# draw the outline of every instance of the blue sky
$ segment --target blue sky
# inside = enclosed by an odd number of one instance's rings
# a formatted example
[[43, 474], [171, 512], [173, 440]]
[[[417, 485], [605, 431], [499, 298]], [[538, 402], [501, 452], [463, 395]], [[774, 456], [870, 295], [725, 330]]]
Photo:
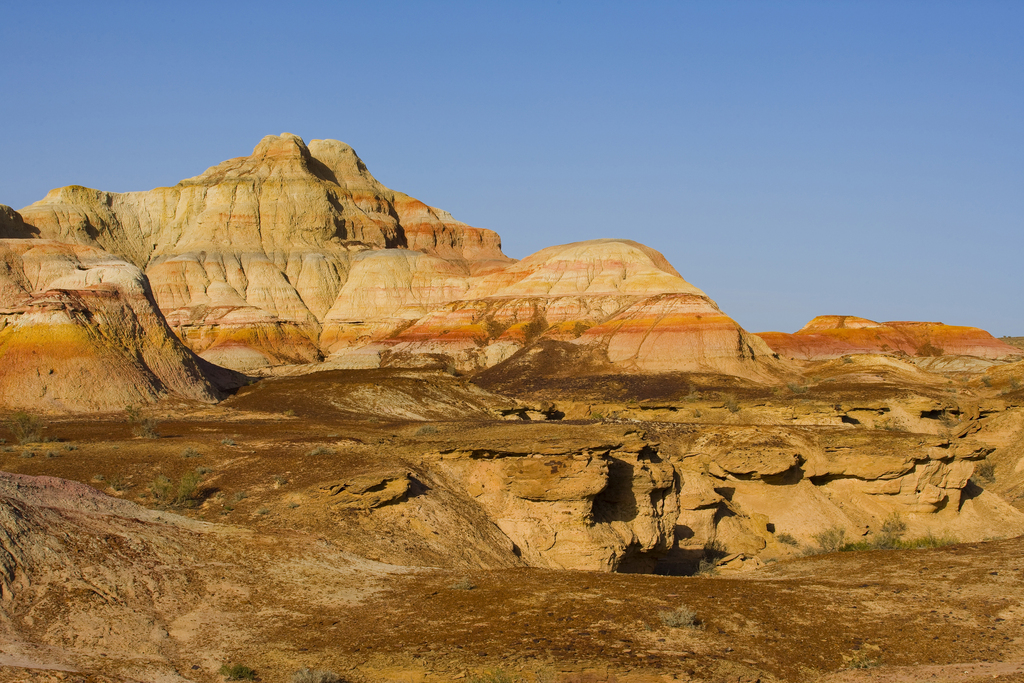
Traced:
[[885, 1], [721, 2], [232, 3], [11, 3], [0, 26], [0, 123], [0, 202], [20, 209], [59, 185], [78, 184], [114, 191], [145, 190], [193, 176], [223, 159], [248, 154], [263, 135], [288, 131], [306, 138], [336, 138], [351, 144], [382, 183], [450, 211], [460, 220], [501, 233], [506, 253], [518, 258], [549, 245], [600, 237], [630, 237], [662, 251], [680, 272], [750, 331], [795, 330], [817, 314], [850, 314], [881, 320], [918, 319], [985, 327], [996, 335], [1024, 335], [1024, 2]]

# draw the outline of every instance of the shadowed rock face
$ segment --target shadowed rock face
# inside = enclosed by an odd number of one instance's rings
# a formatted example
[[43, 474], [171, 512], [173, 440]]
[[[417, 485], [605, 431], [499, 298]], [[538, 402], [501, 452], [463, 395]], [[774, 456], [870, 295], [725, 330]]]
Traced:
[[249, 156], [229, 160], [177, 185], [145, 192], [111, 193], [74, 186], [56, 189], [20, 213], [44, 237], [107, 249], [147, 271], [157, 303], [176, 332], [198, 353], [219, 363], [240, 368], [287, 362], [308, 362], [320, 359], [319, 336], [321, 322], [335, 303], [356, 255], [374, 249], [407, 248], [447, 261], [464, 276], [484, 273], [508, 263], [496, 233], [462, 224], [443, 211], [384, 187], [374, 179], [349, 145], [333, 140], [313, 140], [308, 146], [297, 135], [266, 136]]
[[202, 371], [205, 364], [180, 343], [168, 327], [154, 303], [145, 277], [138, 268], [96, 248], [34, 239], [0, 239], [0, 403], [9, 408], [68, 410], [115, 410], [168, 395], [213, 402], [223, 397]]
[[997, 339], [987, 332], [978, 328], [946, 325], [938, 322], [893, 321], [881, 323], [853, 316], [830, 316], [817, 316], [796, 333], [767, 332], [757, 334], [780, 356], [804, 360], [821, 360], [861, 353], [886, 353], [915, 356], [965, 355], [996, 359], [1002, 359], [1021, 354], [1020, 350]]

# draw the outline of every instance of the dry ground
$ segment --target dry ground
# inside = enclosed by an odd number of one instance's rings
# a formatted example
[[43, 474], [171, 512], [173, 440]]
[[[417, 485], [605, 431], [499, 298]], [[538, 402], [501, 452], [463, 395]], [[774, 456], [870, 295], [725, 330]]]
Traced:
[[[473, 569], [474, 556], [448, 557], [412, 536], [371, 524], [366, 513], [327, 514], [311, 492], [321, 482], [399, 463], [414, 467], [416, 454], [479, 432], [517, 429], [486, 413], [494, 404], [461, 381], [447, 410], [459, 410], [463, 419], [431, 422], [395, 419], [388, 407], [399, 403], [406, 416], [418, 411], [416, 381], [383, 372], [281, 379], [244, 389], [218, 407], [167, 403], [147, 413], [157, 420], [158, 439], [137, 437], [123, 414], [50, 419], [45, 433], [52, 441], [20, 446], [10, 434], [0, 452], [1, 470], [33, 475], [47, 474], [84, 482], [110, 495], [154, 507], [148, 484], [160, 473], [175, 479], [195, 467], [208, 468], [196, 507], [178, 510], [191, 518], [254, 531], [259, 541], [224, 546], [223, 570], [195, 568], [194, 582], [177, 586], [184, 602], [203, 603], [214, 572], [226, 583], [204, 609], [219, 613], [225, 633], [211, 633], [207, 652], [182, 648], [165, 653], [171, 667], [161, 680], [216, 681], [221, 661], [241, 661], [256, 669], [262, 681], [284, 681], [299, 665], [331, 669], [352, 681], [467, 681], [485, 671], [499, 671], [531, 681], [919, 681], [1024, 680], [1024, 538], [927, 550], [838, 553], [776, 563], [740, 578], [594, 574], [509, 567], [491, 571]], [[127, 653], [96, 648], [68, 655], [81, 673], [26, 668], [0, 647], [0, 681], [135, 680], [118, 663]], [[330, 567], [321, 567], [306, 581], [294, 573], [298, 556], [315, 563], [329, 557], [352, 569], [355, 556], [421, 566], [412, 571], [376, 566], [362, 580], [325, 579]], [[687, 395], [698, 378], [681, 377], [646, 386], [611, 377], [607, 389], [628, 399]], [[603, 429], [592, 422], [526, 426], [559, 439]], [[696, 611], [698, 628], [669, 628], [660, 616], [683, 605]], [[0, 624], [9, 642], [26, 627], [16, 619]], [[706, 388], [755, 398], [756, 389], [737, 386]], [[241, 589], [247, 599], [225, 603], [224, 586]], [[895, 385], [874, 384], [871, 396], [901, 390]], [[88, 611], [93, 603], [80, 596], [67, 609]]]

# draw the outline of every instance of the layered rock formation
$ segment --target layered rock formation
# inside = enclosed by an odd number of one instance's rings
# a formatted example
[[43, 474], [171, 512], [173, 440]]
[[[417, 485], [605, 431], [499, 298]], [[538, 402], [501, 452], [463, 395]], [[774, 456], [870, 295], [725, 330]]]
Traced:
[[138, 268], [96, 248], [36, 239], [0, 239], [0, 404], [10, 408], [71, 410], [113, 410], [170, 395], [210, 402], [223, 397], [204, 372], [212, 369], [183, 346], [168, 327], [152, 299], [146, 278]]
[[330, 140], [313, 140], [308, 146], [295, 135], [265, 137], [250, 156], [229, 160], [173, 187], [117, 194], [73, 186], [57, 189], [5, 222], [39, 232], [43, 237], [106, 249], [146, 270], [158, 305], [179, 337], [203, 358], [235, 369], [313, 362], [333, 353], [335, 366], [440, 365], [470, 371], [497, 364], [542, 338], [581, 344], [612, 366], [633, 372], [708, 371], [755, 377], [770, 375], [771, 351], [760, 340], [745, 333], [702, 292], [685, 281], [658, 252], [627, 240], [597, 240], [545, 249], [516, 264], [502, 254], [497, 234], [457, 222], [449, 214], [378, 184], [349, 145]]
[[784, 357], [802, 360], [820, 360], [861, 353], [882, 353], [919, 356], [964, 355], [995, 359], [1003, 359], [1022, 354], [1020, 350], [1000, 341], [987, 332], [978, 328], [947, 325], [935, 322], [894, 321], [882, 323], [852, 316], [817, 316], [796, 333], [768, 332], [758, 334], [775, 352]]
[[481, 274], [508, 263], [495, 233], [461, 224], [447, 213], [380, 185], [349, 146], [333, 140], [313, 140], [308, 146], [295, 135], [266, 136], [250, 156], [229, 160], [177, 185], [145, 192], [111, 193], [75, 186], [54, 189], [42, 200], [22, 210], [22, 217], [45, 237], [107, 249], [147, 271], [158, 304], [177, 333], [199, 354], [218, 363], [241, 368], [288, 362], [309, 362], [321, 358], [318, 342], [321, 321], [335, 303], [356, 255], [373, 249], [408, 248], [445, 260], [462, 276]]
[[[486, 276], [464, 280], [425, 257], [416, 258], [414, 267], [390, 254], [378, 253], [364, 257], [365, 269], [379, 274], [362, 285], [345, 284], [343, 302], [328, 314], [324, 335], [325, 346], [340, 360], [348, 358], [355, 365], [416, 363], [416, 359], [440, 358], [461, 370], [475, 370], [497, 364], [541, 340], [567, 341], [587, 349], [587, 355], [602, 360], [609, 369], [643, 373], [682, 371], [722, 373], [764, 379], [778, 366], [769, 348], [729, 319], [706, 294], [683, 279], [659, 252], [629, 240], [601, 239], [548, 248]], [[377, 292], [378, 283], [400, 273], [406, 295], [391, 302]], [[356, 303], [383, 299], [389, 302], [384, 323], [368, 321], [383, 310]], [[456, 296], [461, 288], [462, 296], [423, 315], [430, 297]], [[418, 278], [434, 282], [432, 287], [414, 284]]]

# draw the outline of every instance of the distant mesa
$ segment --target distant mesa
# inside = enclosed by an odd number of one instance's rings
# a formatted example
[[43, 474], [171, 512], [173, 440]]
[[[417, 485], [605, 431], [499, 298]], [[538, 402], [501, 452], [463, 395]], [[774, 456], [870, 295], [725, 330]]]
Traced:
[[1005, 359], [1021, 355], [1021, 350], [1003, 342], [980, 328], [947, 325], [937, 322], [892, 321], [881, 323], [853, 316], [817, 316], [796, 333], [766, 332], [756, 334], [782, 357], [803, 360], [818, 360], [836, 358], [849, 354], [878, 353], [914, 356], [964, 355], [992, 359]]

